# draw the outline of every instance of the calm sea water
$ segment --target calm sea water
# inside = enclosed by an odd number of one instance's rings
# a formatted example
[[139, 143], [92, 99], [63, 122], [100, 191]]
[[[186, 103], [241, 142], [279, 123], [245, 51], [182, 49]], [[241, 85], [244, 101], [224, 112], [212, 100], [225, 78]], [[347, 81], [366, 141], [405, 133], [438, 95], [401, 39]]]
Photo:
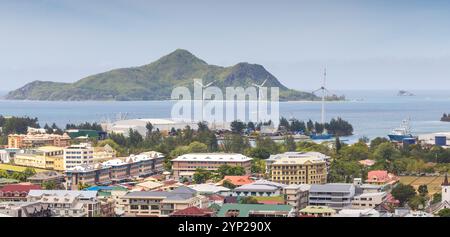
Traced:
[[[411, 91], [417, 95], [413, 97], [400, 97], [396, 95], [397, 91], [338, 91], [339, 95], [344, 93], [349, 101], [341, 102], [327, 102], [326, 107], [326, 115], [328, 120], [334, 117], [341, 117], [349, 122], [354, 126], [355, 134], [350, 140], [354, 140], [360, 137], [365, 136], [372, 138], [379, 136], [386, 136], [393, 128], [398, 127], [402, 120], [406, 118], [411, 118], [411, 126], [414, 134], [450, 131], [450, 123], [440, 122], [440, 118], [444, 112], [450, 113], [450, 91]], [[121, 102], [100, 102], [96, 101], [80, 102], [12, 101], [0, 100], [0, 114], [6, 116], [12, 115], [17, 116], [23, 116], [38, 117], [42, 125], [46, 123], [55, 123], [63, 127], [66, 123], [98, 122], [117, 119], [118, 114], [127, 114], [127, 118], [169, 118], [173, 101], [143, 101]], [[281, 115], [288, 118], [294, 117], [303, 120], [320, 120], [320, 102], [281, 102], [280, 107]]]

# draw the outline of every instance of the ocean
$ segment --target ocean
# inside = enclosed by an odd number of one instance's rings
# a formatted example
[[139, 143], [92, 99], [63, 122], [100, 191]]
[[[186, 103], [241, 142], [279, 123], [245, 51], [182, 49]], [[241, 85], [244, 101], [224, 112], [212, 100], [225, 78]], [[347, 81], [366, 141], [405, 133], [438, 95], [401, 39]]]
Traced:
[[[326, 116], [328, 121], [332, 118], [340, 117], [350, 122], [354, 128], [354, 136], [346, 138], [353, 141], [364, 136], [371, 138], [384, 137], [394, 128], [398, 127], [403, 119], [410, 118], [412, 131], [414, 135], [437, 132], [450, 132], [450, 123], [439, 121], [443, 113], [450, 113], [450, 91], [410, 91], [417, 96], [407, 97], [397, 96], [397, 91], [355, 91], [336, 91], [336, 93], [346, 95], [348, 101], [326, 102]], [[0, 114], [4, 116], [23, 116], [38, 117], [41, 125], [55, 123], [62, 127], [69, 123], [95, 122], [114, 121], [121, 115], [129, 119], [134, 118], [169, 118], [173, 101], [85, 101], [81, 102], [75, 101], [68, 102], [56, 101], [14, 101], [0, 100]], [[306, 121], [310, 119], [320, 122], [321, 108], [320, 102], [280, 102], [280, 115], [289, 118], [295, 118]]]

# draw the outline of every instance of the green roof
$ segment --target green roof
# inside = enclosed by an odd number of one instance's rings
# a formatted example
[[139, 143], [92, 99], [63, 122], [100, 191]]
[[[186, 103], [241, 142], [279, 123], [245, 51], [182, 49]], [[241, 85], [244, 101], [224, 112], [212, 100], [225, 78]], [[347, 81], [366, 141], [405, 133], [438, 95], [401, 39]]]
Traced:
[[284, 197], [282, 196], [255, 196], [254, 198], [259, 201], [277, 201], [284, 202]]
[[[15, 172], [23, 172], [27, 167], [13, 165], [7, 164], [0, 164], [0, 170], [3, 170]], [[33, 169], [37, 172], [44, 172], [49, 170], [41, 169], [32, 167], [28, 167]]]
[[215, 211], [217, 213], [219, 210], [220, 212], [221, 206], [215, 203], [214, 203], [212, 204], [208, 207], [208, 208]]
[[239, 211], [239, 213], [238, 217], [248, 217], [250, 211], [280, 211], [289, 212], [291, 211], [293, 207], [289, 205], [274, 205], [254, 204], [224, 204], [217, 215], [219, 217], [225, 217], [226, 213], [231, 210], [235, 210]]

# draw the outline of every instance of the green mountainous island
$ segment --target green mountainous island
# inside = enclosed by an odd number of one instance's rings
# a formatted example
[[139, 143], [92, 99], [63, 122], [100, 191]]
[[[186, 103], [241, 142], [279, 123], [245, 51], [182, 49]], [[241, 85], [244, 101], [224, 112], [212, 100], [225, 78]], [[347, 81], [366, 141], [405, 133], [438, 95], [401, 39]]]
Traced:
[[[280, 100], [285, 101], [314, 100], [320, 100], [317, 96], [311, 93], [297, 91], [287, 88], [262, 66], [257, 64], [239, 63], [230, 67], [225, 67], [210, 65], [195, 56], [186, 50], [178, 49], [171, 53], [150, 64], [137, 67], [117, 69], [87, 77], [74, 83], [63, 83], [43, 81], [35, 81], [8, 93], [4, 98], [11, 100], [45, 100], [54, 101], [113, 100], [119, 101], [142, 100], [169, 100], [173, 87], [182, 86], [193, 88], [193, 78], [202, 78], [204, 83], [215, 81], [214, 85], [220, 88], [240, 86], [246, 88], [254, 83], [259, 84], [267, 79], [265, 87], [280, 87]], [[328, 100], [341, 100], [343, 97], [331, 96]]]

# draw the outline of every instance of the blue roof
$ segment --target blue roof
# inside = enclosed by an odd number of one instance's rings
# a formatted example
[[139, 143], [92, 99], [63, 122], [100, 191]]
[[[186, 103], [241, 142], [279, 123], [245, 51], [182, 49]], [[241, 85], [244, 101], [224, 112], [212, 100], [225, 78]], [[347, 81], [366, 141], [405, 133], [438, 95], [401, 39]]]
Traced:
[[93, 187], [89, 187], [83, 190], [89, 191], [93, 191], [106, 190], [113, 190], [113, 187], [109, 186], [91, 186]]

